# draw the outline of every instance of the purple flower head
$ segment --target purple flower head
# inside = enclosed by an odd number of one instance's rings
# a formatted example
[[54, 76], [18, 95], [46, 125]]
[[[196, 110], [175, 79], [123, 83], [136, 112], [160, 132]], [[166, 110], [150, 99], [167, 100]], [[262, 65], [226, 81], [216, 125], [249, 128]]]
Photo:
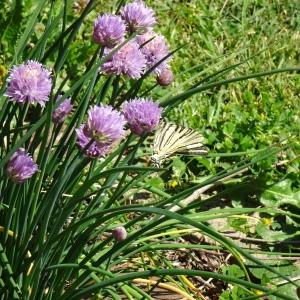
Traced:
[[27, 102], [32, 103], [38, 103], [42, 106], [44, 106], [46, 101], [48, 101], [51, 90], [52, 83], [50, 75], [51, 74], [41, 63], [34, 61], [30, 60], [18, 66], [14, 66], [11, 70], [9, 75], [8, 82], [7, 96], [13, 101], [21, 103]]
[[8, 162], [6, 171], [8, 176], [15, 182], [19, 184], [23, 183], [25, 180], [30, 178], [38, 171], [38, 167], [36, 163], [34, 162], [32, 158], [23, 148], [19, 148], [12, 156]]
[[112, 48], [124, 40], [125, 35], [126, 31], [126, 26], [124, 22], [120, 16], [113, 15], [109, 14], [105, 14], [98, 17], [94, 24], [94, 30], [93, 35], [95, 42], [105, 47]]
[[129, 102], [125, 103], [123, 109], [123, 113], [127, 121], [132, 132], [138, 135], [141, 135], [146, 132], [149, 133], [155, 130], [158, 124], [161, 117], [162, 110], [159, 106], [159, 104], [150, 100], [145, 99], [141, 98], [136, 98]]
[[124, 6], [124, 7], [121, 11], [121, 15], [122, 17], [126, 22], [128, 26], [130, 32], [138, 32], [142, 33], [143, 32], [154, 25], [156, 22], [154, 15], [154, 11], [150, 8], [145, 5], [142, 1], [135, 1], [133, 2], [128, 4]]
[[[109, 143], [98, 143], [94, 140], [91, 144], [91, 139], [86, 132], [85, 128], [84, 124], [79, 127], [81, 128], [76, 129], [77, 141], [78, 146], [82, 151], [84, 148], [85, 150], [85, 155], [89, 157], [103, 157], [107, 153], [110, 151], [110, 147]], [[91, 145], [86, 149], [85, 148], [88, 146], [89, 143]]]
[[125, 120], [123, 116], [119, 112], [115, 110], [110, 106], [98, 106], [96, 105], [90, 109], [88, 113], [88, 119], [86, 125], [86, 129], [89, 135], [98, 141], [112, 142], [121, 138], [124, 134], [124, 130]]
[[127, 232], [125, 228], [122, 226], [117, 226], [119, 227], [115, 227], [112, 231], [112, 235], [117, 242], [121, 242], [125, 240], [127, 236]]
[[86, 123], [76, 130], [77, 136], [77, 143], [82, 150], [91, 142], [92, 138], [94, 141], [89, 147], [86, 152], [86, 155], [93, 157], [102, 156], [109, 152], [118, 141], [123, 137], [125, 133], [124, 129], [125, 121], [124, 117], [110, 106], [96, 106], [96, 105], [90, 109], [88, 113], [88, 119]]
[[103, 73], [113, 75], [119, 75], [123, 74], [131, 78], [139, 78], [143, 73], [146, 66], [146, 60], [142, 52], [140, 51], [139, 46], [135, 41], [131, 41], [126, 44], [109, 59], [103, 64], [101, 69]]
[[163, 69], [157, 77], [156, 79], [158, 84], [161, 86], [167, 86], [171, 84], [173, 82], [174, 78], [173, 72], [169, 69]]
[[163, 59], [164, 59], [154, 70], [155, 73], [158, 74], [164, 69], [168, 68], [168, 64], [172, 57], [164, 58], [170, 53], [168, 44], [164, 36], [158, 35], [152, 31], [149, 31], [144, 34], [137, 36], [136, 40], [140, 47], [142, 53], [144, 54], [147, 61], [147, 67], [150, 68], [156, 64]]
[[[53, 112], [52, 117], [52, 121], [56, 124], [58, 124], [62, 123], [71, 112], [73, 107], [71, 103], [71, 99], [70, 98], [66, 98]], [[59, 95], [58, 100], [62, 97], [60, 96]]]

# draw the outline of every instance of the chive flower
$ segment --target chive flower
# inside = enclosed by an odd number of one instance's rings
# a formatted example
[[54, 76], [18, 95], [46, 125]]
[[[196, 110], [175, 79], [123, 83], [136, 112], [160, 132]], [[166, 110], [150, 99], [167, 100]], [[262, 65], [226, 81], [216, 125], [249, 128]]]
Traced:
[[125, 21], [127, 25], [130, 32], [139, 32], [141, 33], [145, 31], [149, 28], [152, 28], [156, 22], [156, 21], [153, 10], [144, 4], [144, 2], [139, 0], [131, 3], [126, 4], [121, 10], [121, 15], [122, 17]]
[[145, 57], [139, 48], [139, 45], [134, 41], [130, 41], [115, 53], [102, 65], [101, 70], [104, 74], [111, 75], [124, 75], [130, 78], [134, 78], [135, 79], [140, 77], [143, 73], [145, 69], [146, 65], [146, 61]]
[[98, 17], [94, 24], [94, 30], [93, 35], [95, 42], [105, 47], [112, 48], [124, 40], [125, 35], [126, 31], [126, 26], [124, 22], [120, 16], [109, 14], [105, 14]]
[[171, 57], [167, 57], [170, 53], [168, 44], [164, 36], [156, 34], [152, 31], [148, 31], [148, 32], [142, 35], [137, 36], [136, 40], [140, 47], [141, 51], [144, 55], [146, 59], [146, 63], [148, 69], [159, 63], [153, 71], [157, 74], [160, 74], [161, 71], [167, 68], [170, 61]]
[[8, 80], [8, 86], [6, 94], [7, 94], [11, 101], [15, 101], [19, 103], [23, 103], [27, 102], [32, 104], [34, 103], [38, 103], [42, 106], [44, 106], [46, 101], [48, 101], [51, 90], [52, 85], [52, 81], [50, 75], [51, 74], [40, 62], [30, 60], [18, 66], [15, 66], [11, 69]]
[[115, 227], [112, 231], [112, 235], [117, 242], [121, 242], [125, 240], [127, 236], [127, 232], [125, 228], [122, 226], [119, 226]]
[[125, 133], [124, 129], [125, 123], [125, 119], [119, 112], [115, 110], [110, 106], [99, 106], [95, 105], [89, 110], [88, 114], [88, 118], [86, 123], [81, 125], [80, 128], [76, 129], [77, 143], [80, 149], [85, 149], [85, 155], [92, 157], [100, 157], [104, 156], [111, 151], [114, 146], [121, 140]]
[[128, 123], [131, 131], [137, 135], [141, 135], [144, 133], [149, 133], [155, 130], [161, 118], [162, 108], [159, 107], [159, 104], [150, 99], [136, 98], [128, 102], [123, 105], [123, 109], [122, 111], [126, 120]]
[[[67, 98], [53, 111], [52, 118], [53, 123], [58, 124], [60, 124], [64, 122], [64, 121], [71, 112], [73, 107], [71, 103], [71, 99], [69, 98]], [[59, 99], [62, 97], [60, 96], [57, 98]]]
[[9, 177], [15, 182], [19, 184], [23, 183], [25, 180], [30, 178], [38, 171], [38, 167], [36, 163], [34, 162], [32, 158], [23, 148], [19, 148], [12, 156], [9, 161], [7, 165], [6, 172]]

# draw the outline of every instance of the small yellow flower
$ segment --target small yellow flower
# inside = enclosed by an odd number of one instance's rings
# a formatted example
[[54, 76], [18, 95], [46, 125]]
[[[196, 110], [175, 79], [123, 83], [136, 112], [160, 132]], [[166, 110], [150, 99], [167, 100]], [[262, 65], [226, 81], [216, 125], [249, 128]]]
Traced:
[[259, 296], [264, 294], [264, 292], [259, 290], [255, 290], [255, 294]]
[[271, 226], [273, 222], [272, 218], [262, 218], [262, 220], [263, 224], [269, 227]]
[[169, 185], [170, 188], [176, 188], [179, 184], [180, 183], [176, 180], [171, 180], [168, 185]]

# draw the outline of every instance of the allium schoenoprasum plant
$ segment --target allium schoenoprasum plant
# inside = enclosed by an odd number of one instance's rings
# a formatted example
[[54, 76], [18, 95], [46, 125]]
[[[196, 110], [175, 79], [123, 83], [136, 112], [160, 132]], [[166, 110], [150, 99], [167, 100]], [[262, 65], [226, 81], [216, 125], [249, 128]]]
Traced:
[[[272, 231], [265, 226], [269, 216], [287, 219], [291, 228], [299, 219], [297, 212], [287, 210], [285, 205], [299, 206], [299, 194], [285, 181], [288, 200], [280, 198], [283, 186], [265, 187], [262, 202], [265, 206], [228, 207], [221, 209], [210, 209], [198, 203], [205, 193], [205, 204], [219, 200], [230, 194], [230, 189], [221, 189], [229, 182], [232, 191], [243, 190], [244, 179], [255, 177], [255, 166], [273, 158], [275, 166], [277, 156], [294, 147], [293, 138], [282, 140], [270, 147], [242, 153], [214, 153], [208, 148], [208, 157], [238, 157], [233, 163], [212, 174], [208, 172], [198, 182], [189, 182], [180, 190], [169, 190], [159, 183], [173, 171], [168, 160], [160, 169], [150, 164], [153, 147], [153, 135], [160, 121], [167, 118], [171, 109], [197, 93], [252, 78], [299, 71], [300, 67], [287, 67], [219, 80], [219, 75], [239, 67], [234, 65], [218, 71], [207, 80], [192, 84], [183, 91], [162, 100], [152, 98], [153, 87], [168, 88], [176, 78], [171, 69], [173, 55], [179, 55], [178, 49], [169, 49], [167, 38], [157, 33], [160, 25], [154, 10], [141, 1], [130, 2], [118, 1], [112, 11], [101, 11], [96, 1], [54, 1], [40, 0], [27, 2], [28, 18], [19, 20], [21, 30], [7, 50], [13, 49], [13, 55], [7, 55], [9, 70], [7, 78], [3, 81], [0, 98], [0, 159], [0, 299], [61, 300], [98, 299], [154, 299], [162, 289], [187, 299], [209, 299], [204, 295], [220, 294], [224, 289], [223, 299], [255, 299], [263, 294], [270, 299], [295, 299], [300, 271], [294, 262], [300, 254], [287, 242], [280, 247], [285, 238], [282, 231]], [[249, 230], [244, 243], [234, 242], [231, 237], [222, 233], [211, 220], [231, 218], [234, 227], [241, 228], [244, 220], [257, 219], [259, 215], [265, 216], [265, 223], [257, 221], [257, 232], [266, 239], [256, 239]], [[82, 58], [75, 73], [68, 63], [80, 38], [88, 40], [88, 47], [75, 49]], [[5, 21], [0, 32], [7, 34], [14, 24]], [[216, 258], [221, 262], [216, 269], [206, 261]], [[276, 257], [282, 268], [267, 260], [271, 256]], [[272, 200], [282, 201], [273, 207], [267, 204]], [[221, 287], [216, 292], [208, 292], [217, 286]], [[256, 241], [255, 248], [251, 248], [250, 241]], [[270, 238], [278, 233], [278, 241]], [[41, 24], [44, 30], [36, 32]], [[291, 233], [288, 238], [296, 236]]]

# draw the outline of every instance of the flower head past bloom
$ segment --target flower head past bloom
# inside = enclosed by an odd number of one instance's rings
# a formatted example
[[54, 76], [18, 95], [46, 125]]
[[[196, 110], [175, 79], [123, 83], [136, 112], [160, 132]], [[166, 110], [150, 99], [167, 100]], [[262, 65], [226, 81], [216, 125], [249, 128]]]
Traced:
[[[52, 118], [53, 123], [58, 124], [62, 123], [71, 112], [73, 107], [71, 103], [71, 99], [69, 98], [67, 98], [53, 111]], [[62, 97], [60, 96], [57, 98], [59, 99]]]
[[112, 235], [117, 242], [121, 242], [125, 240], [127, 236], [127, 232], [125, 228], [122, 226], [119, 226], [115, 227], [112, 231]]
[[122, 48], [112, 55], [113, 56], [103, 64], [101, 69], [103, 73], [111, 75], [125, 75], [131, 78], [139, 78], [143, 73], [146, 66], [146, 60], [142, 52], [140, 51], [139, 46], [136, 42], [132, 41], [126, 43]]
[[8, 176], [15, 182], [20, 184], [24, 182], [25, 180], [30, 178], [38, 171], [38, 167], [36, 163], [34, 162], [32, 158], [23, 148], [19, 148], [12, 156], [8, 162], [6, 171]]
[[109, 14], [105, 14], [98, 17], [94, 24], [94, 30], [93, 35], [95, 42], [105, 47], [112, 48], [124, 40], [125, 35], [126, 31], [126, 26], [124, 22], [120, 16], [113, 15]]
[[156, 22], [154, 15], [154, 11], [150, 8], [145, 5], [142, 1], [137, 0], [131, 3], [126, 4], [122, 10], [121, 11], [121, 15], [127, 24], [130, 32], [143, 32], [149, 28], [151, 28]]
[[8, 79], [8, 83], [7, 96], [13, 101], [21, 103], [29, 102], [30, 103], [38, 103], [42, 106], [44, 106], [46, 101], [48, 101], [51, 90], [52, 83], [50, 75], [51, 74], [41, 63], [34, 61], [28, 61], [18, 66], [14, 66], [11, 71]]
[[174, 78], [173, 72], [169, 69], [163, 69], [160, 73], [156, 78], [157, 82], [160, 86], [167, 86], [171, 84], [173, 82]]
[[140, 98], [136, 98], [131, 101], [126, 103], [123, 107], [123, 113], [129, 125], [131, 131], [137, 135], [141, 135], [144, 133], [149, 133], [155, 130], [161, 118], [162, 108], [159, 107], [158, 103], [152, 101], [152, 100]]
[[140, 35], [136, 38], [137, 42], [140, 46], [141, 52], [144, 54], [147, 61], [147, 67], [150, 68], [160, 62], [158, 66], [154, 70], [155, 74], [160, 74], [160, 72], [168, 67], [168, 64], [172, 57], [165, 58], [170, 53], [168, 44], [164, 36], [156, 34], [152, 31], [148, 31], [146, 34]]
[[85, 155], [92, 157], [99, 157], [103, 156], [108, 153], [119, 140], [123, 137], [125, 133], [124, 129], [125, 121], [124, 117], [117, 111], [110, 106], [96, 106], [96, 105], [90, 109], [88, 113], [88, 119], [86, 123], [76, 130], [77, 138], [77, 144], [82, 150], [85, 149]]

